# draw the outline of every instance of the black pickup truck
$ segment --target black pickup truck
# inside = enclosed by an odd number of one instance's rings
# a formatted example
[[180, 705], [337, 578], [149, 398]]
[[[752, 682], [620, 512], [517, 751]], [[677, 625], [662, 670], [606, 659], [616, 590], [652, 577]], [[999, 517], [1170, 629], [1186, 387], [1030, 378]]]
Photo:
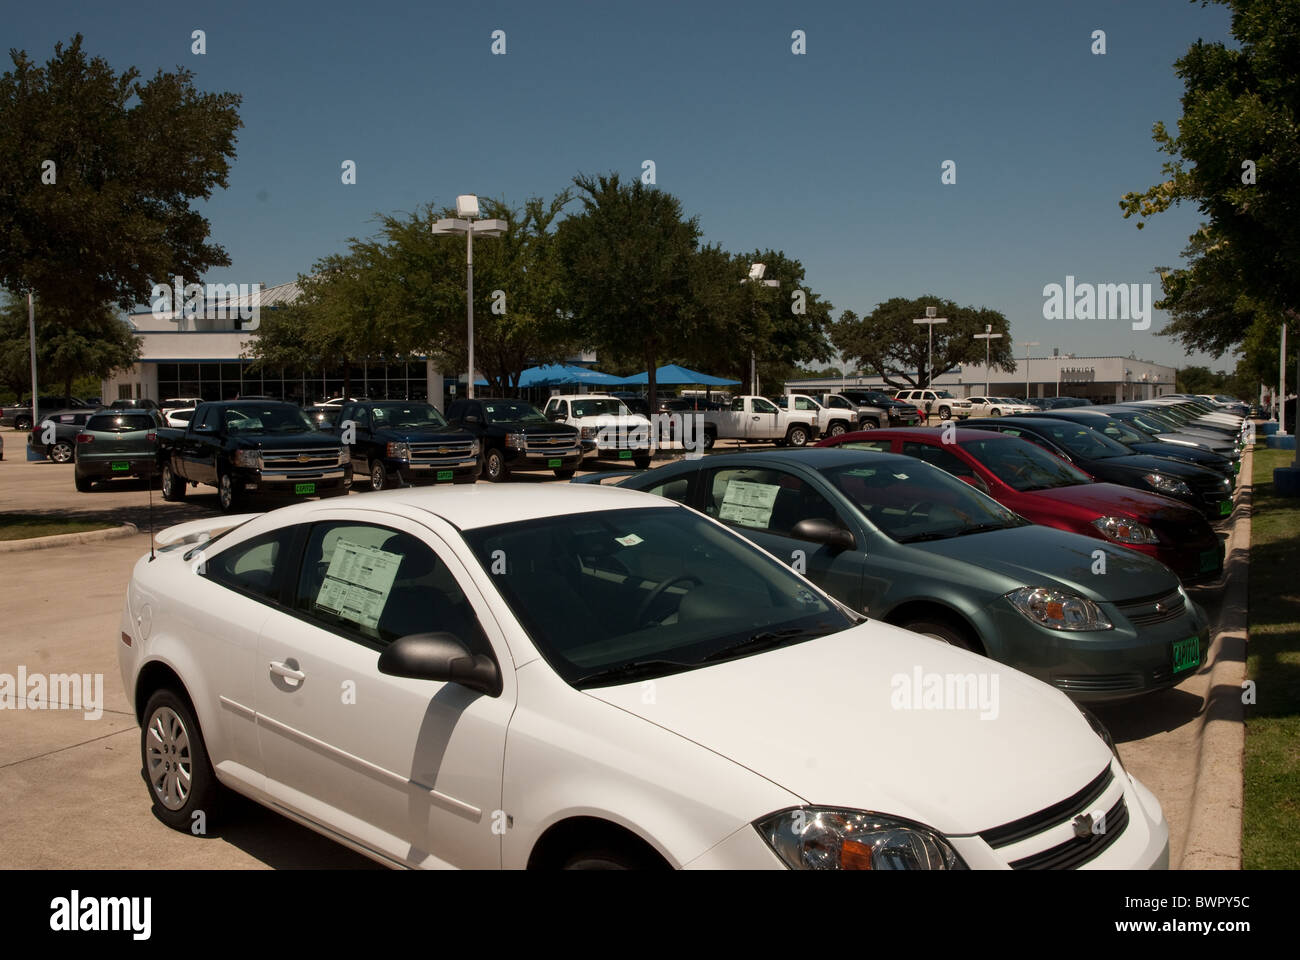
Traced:
[[463, 398], [453, 402], [448, 411], [449, 426], [467, 431], [480, 441], [483, 459], [483, 473], [490, 482], [506, 481], [513, 469], [551, 469], [560, 480], [572, 478], [583, 457], [579, 430], [575, 426], [550, 422], [534, 405], [521, 400], [504, 398]]
[[479, 440], [467, 431], [453, 429], [433, 406], [424, 402], [367, 400], [345, 403], [330, 431], [348, 444], [355, 473], [369, 475], [371, 489], [377, 491], [391, 487], [429, 484], [441, 482], [474, 483], [482, 471]]
[[186, 428], [160, 428], [156, 431], [163, 498], [174, 501], [184, 499], [187, 484], [216, 486], [222, 512], [236, 512], [249, 495], [268, 497], [338, 496], [347, 494], [353, 477], [349, 453], [336, 436], [318, 431], [298, 406], [284, 401], [246, 400], [200, 403]]

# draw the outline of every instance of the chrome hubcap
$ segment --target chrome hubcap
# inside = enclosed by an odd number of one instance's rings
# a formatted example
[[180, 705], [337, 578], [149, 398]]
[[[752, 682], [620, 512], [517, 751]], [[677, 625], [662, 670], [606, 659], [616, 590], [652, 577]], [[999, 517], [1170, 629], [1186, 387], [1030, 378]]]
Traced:
[[219, 495], [222, 506], [230, 506], [233, 493], [233, 489], [228, 475], [222, 477], [220, 483]]
[[381, 490], [384, 486], [384, 471], [382, 467], [377, 465], [372, 470], [371, 478], [372, 488], [375, 490]]
[[191, 793], [193, 770], [188, 734], [179, 715], [169, 707], [161, 707], [151, 716], [146, 732], [146, 772], [156, 798], [169, 810], [179, 810], [185, 805]]

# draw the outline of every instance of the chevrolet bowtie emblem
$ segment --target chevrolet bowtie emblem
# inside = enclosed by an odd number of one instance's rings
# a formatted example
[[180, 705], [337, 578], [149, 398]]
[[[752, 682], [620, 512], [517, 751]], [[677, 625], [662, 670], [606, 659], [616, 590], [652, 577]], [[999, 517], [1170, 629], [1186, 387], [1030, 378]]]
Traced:
[[296, 460], [300, 463], [306, 463], [310, 461], [310, 456], [306, 454], [299, 454]]
[[1082, 839], [1088, 838], [1092, 834], [1093, 818], [1091, 814], [1080, 814], [1074, 818], [1072, 826], [1075, 837]]
[[445, 455], [450, 453], [450, 449], [446, 447], [439, 447], [436, 452], [440, 455]]

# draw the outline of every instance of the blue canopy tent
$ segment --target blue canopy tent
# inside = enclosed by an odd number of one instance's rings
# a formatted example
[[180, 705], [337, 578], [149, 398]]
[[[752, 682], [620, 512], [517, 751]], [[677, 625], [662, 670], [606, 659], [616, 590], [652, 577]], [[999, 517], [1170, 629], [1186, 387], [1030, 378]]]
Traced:
[[[705, 374], [674, 364], [658, 367], [655, 375], [656, 385], [689, 385], [712, 386], [728, 386], [740, 384], [741, 381], [722, 378]], [[621, 380], [622, 383], [630, 385], [648, 385], [649, 379], [647, 371]]]
[[518, 387], [523, 388], [543, 387], [569, 385], [606, 386], [624, 384], [623, 378], [573, 364], [547, 364], [523, 370], [519, 378]]

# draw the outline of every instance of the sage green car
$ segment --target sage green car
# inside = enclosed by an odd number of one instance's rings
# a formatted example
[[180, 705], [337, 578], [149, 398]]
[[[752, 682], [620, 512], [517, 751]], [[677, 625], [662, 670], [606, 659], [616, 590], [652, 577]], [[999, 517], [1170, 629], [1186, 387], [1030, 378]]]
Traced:
[[156, 431], [163, 423], [157, 411], [144, 409], [134, 410], [116, 410], [105, 408], [91, 416], [76, 437], [74, 460], [74, 478], [77, 491], [90, 492], [94, 483], [128, 477], [145, 478], [151, 482], [158, 475]]

